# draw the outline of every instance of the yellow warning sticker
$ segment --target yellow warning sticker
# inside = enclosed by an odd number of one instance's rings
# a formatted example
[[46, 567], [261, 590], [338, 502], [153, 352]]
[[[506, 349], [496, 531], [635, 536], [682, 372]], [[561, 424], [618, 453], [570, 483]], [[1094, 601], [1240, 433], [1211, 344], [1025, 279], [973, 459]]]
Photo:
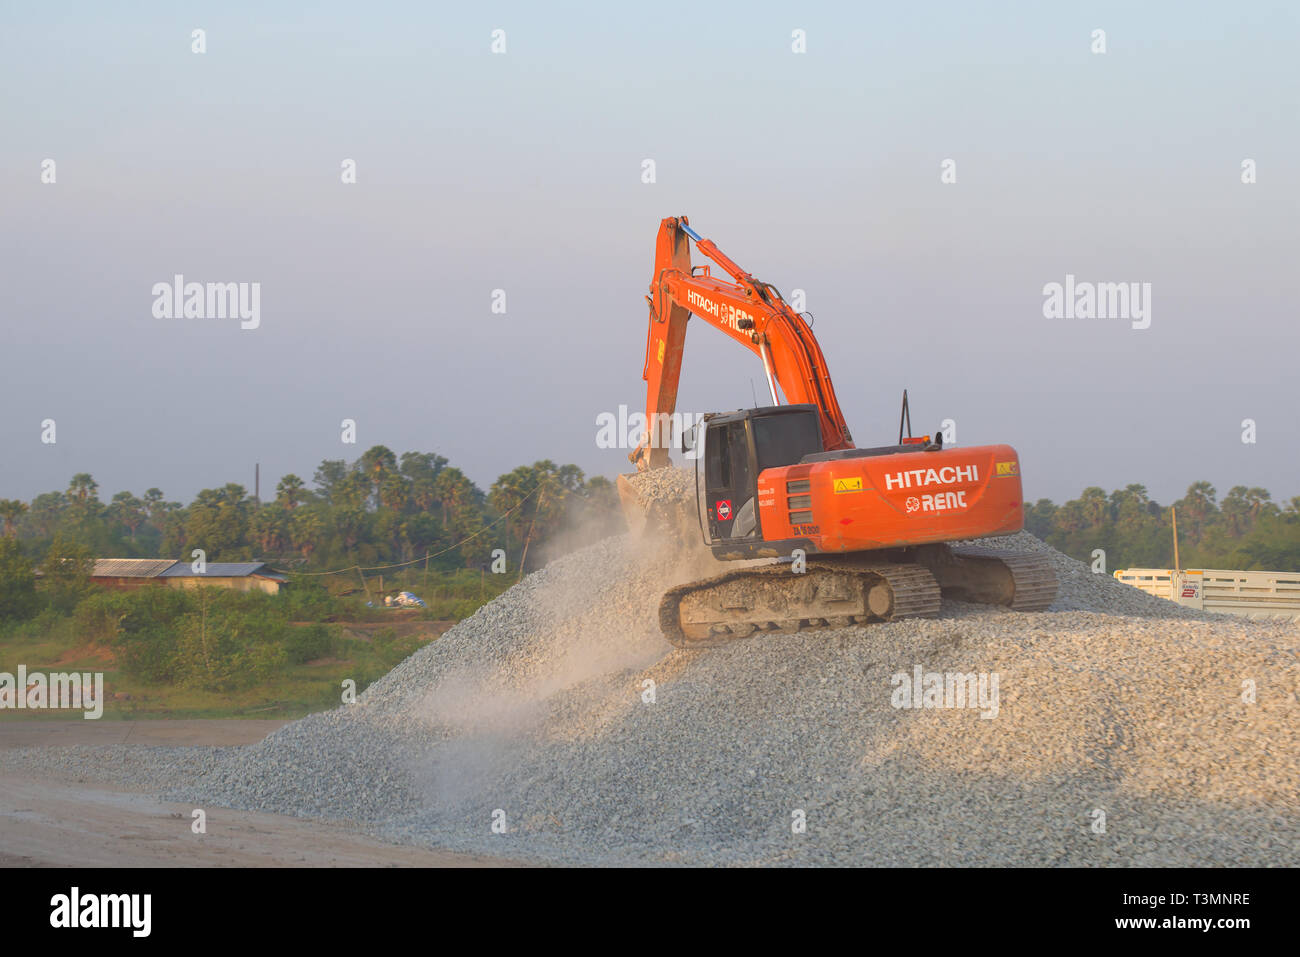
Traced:
[[862, 481], [861, 477], [834, 479], [833, 489], [836, 494], [860, 491], [862, 490]]
[[995, 465], [995, 472], [996, 476], [1014, 476], [1018, 475], [1018, 462], [1012, 461], [1007, 462], [997, 462]]
[[666, 340], [660, 340], [657, 355], [658, 360], [662, 365], [665, 355]]

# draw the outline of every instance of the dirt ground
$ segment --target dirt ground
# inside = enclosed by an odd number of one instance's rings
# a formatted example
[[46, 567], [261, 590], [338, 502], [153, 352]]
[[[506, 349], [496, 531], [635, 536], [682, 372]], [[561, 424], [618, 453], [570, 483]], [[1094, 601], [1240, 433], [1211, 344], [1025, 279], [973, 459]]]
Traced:
[[[326, 822], [211, 807], [207, 807], [206, 834], [191, 833], [192, 806], [158, 801], [149, 795], [57, 775], [0, 775], [0, 866], [93, 866], [116, 867], [153, 866], [332, 866], [484, 867], [513, 865], [513, 861], [391, 845]], [[223, 720], [83, 721], [32, 721], [0, 723], [0, 748], [112, 744], [159, 746], [239, 745], [254, 742], [285, 723], [280, 721]]]

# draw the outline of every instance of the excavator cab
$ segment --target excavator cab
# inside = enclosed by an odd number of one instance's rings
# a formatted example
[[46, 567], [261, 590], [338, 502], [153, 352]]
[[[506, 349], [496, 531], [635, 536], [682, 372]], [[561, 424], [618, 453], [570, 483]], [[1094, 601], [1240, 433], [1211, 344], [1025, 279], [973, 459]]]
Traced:
[[710, 416], [705, 422], [703, 508], [711, 543], [735, 542], [762, 538], [756, 499], [758, 476], [763, 470], [800, 463], [804, 456], [824, 451], [817, 409], [812, 403], [750, 409]]

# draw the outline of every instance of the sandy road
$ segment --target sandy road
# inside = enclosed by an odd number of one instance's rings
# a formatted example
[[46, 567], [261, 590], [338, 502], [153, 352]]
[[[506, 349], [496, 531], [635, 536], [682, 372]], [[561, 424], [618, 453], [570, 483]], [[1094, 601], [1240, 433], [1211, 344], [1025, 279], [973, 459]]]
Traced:
[[[324, 821], [207, 807], [206, 834], [191, 833], [193, 806], [159, 801], [152, 796], [73, 778], [8, 772], [0, 776], [0, 866], [87, 866], [120, 867], [149, 866], [394, 866], [449, 867], [510, 866], [511, 861], [387, 844]], [[185, 746], [246, 744], [260, 739], [285, 722], [236, 720], [68, 721], [27, 720], [0, 724], [0, 748], [110, 744]]]

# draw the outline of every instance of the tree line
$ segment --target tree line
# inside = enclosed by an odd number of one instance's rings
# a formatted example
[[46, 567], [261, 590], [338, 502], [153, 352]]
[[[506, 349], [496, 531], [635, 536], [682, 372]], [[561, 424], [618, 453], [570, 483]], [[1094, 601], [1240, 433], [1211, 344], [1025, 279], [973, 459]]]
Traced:
[[[90, 473], [73, 475], [66, 490], [43, 493], [28, 502], [0, 498], [0, 526], [29, 562], [50, 565], [51, 575], [70, 557], [155, 557], [189, 559], [193, 549], [202, 548], [208, 561], [266, 560], [295, 571], [407, 563], [431, 554], [430, 569], [478, 568], [489, 562], [495, 549], [504, 549], [511, 570], [536, 567], [555, 555], [624, 529], [615, 486], [603, 477], [586, 478], [579, 467], [542, 460], [499, 476], [486, 493], [440, 454], [392, 451], [375, 445], [354, 461], [324, 460], [314, 472], [311, 488], [296, 474], [283, 475], [271, 500], [258, 501], [236, 482], [203, 490], [185, 507], [151, 487], [139, 497], [124, 490], [103, 503]], [[1187, 567], [1300, 570], [1300, 495], [1279, 506], [1264, 488], [1235, 486], [1220, 500], [1213, 484], [1199, 480], [1173, 506], [1177, 512], [1181, 563]], [[1093, 486], [1060, 506], [1045, 497], [1025, 508], [1026, 529], [1060, 550], [1088, 563], [1095, 548], [1105, 549], [1108, 568], [1173, 565], [1171, 508], [1153, 501], [1144, 485], [1131, 484], [1111, 492]]]
[[123, 490], [104, 503], [92, 474], [75, 474], [65, 490], [42, 493], [28, 502], [0, 498], [0, 516], [4, 536], [16, 540], [29, 558], [42, 563], [50, 550], [106, 557], [157, 557], [189, 560], [193, 549], [202, 549], [207, 561], [263, 560], [296, 570], [403, 563], [428, 556], [431, 569], [476, 568], [491, 560], [494, 549], [504, 549], [511, 569], [538, 566], [556, 553], [622, 530], [616, 487], [604, 477], [586, 478], [578, 466], [539, 461], [499, 476], [486, 493], [441, 454], [420, 452], [395, 453], [383, 445], [368, 448], [356, 461], [324, 460], [314, 472], [311, 487], [297, 474], [283, 475], [270, 499], [258, 502], [243, 485], [232, 483], [200, 491], [188, 505], [169, 500], [159, 488], [149, 488], [140, 496]]
[[[1185, 494], [1171, 505], [1176, 513], [1180, 561], [1183, 567], [1300, 571], [1300, 495], [1279, 506], [1266, 489], [1234, 485], [1221, 500], [1213, 484], [1201, 480], [1190, 485]], [[1079, 497], [1059, 505], [1042, 498], [1025, 509], [1026, 530], [1073, 557], [1091, 564], [1093, 549], [1105, 549], [1108, 570], [1126, 567], [1174, 567], [1173, 517], [1169, 507], [1155, 502], [1141, 483], [1108, 493], [1099, 487], [1085, 488]]]

